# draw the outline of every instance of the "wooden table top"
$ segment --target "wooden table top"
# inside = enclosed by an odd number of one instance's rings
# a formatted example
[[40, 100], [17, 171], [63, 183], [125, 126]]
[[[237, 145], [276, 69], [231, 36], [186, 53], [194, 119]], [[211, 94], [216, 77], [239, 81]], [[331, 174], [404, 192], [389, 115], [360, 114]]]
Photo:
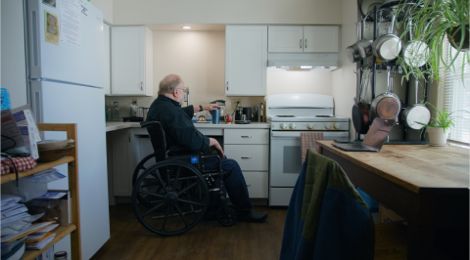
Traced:
[[448, 148], [432, 148], [427, 145], [384, 145], [380, 152], [350, 152], [342, 150], [332, 146], [333, 141], [318, 141], [321, 148], [326, 149], [366, 169], [415, 193], [419, 193], [420, 188], [469, 188], [469, 170], [470, 150], [454, 146], [448, 146]]

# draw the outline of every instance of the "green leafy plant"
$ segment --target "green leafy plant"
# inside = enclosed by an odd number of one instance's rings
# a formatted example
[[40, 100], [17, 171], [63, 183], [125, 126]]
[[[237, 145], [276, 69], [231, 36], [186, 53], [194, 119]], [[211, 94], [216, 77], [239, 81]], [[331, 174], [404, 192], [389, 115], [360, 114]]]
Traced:
[[[396, 15], [406, 13], [405, 18], [396, 26], [404, 26], [404, 30], [401, 36], [402, 40], [411, 31], [414, 40], [422, 41], [428, 45], [430, 50], [428, 66], [421, 68], [405, 63], [402, 57], [397, 60], [397, 64], [403, 67], [405, 73], [404, 77], [408, 80], [410, 75], [419, 78], [425, 79], [425, 76], [439, 81], [439, 69], [442, 68], [457, 73], [459, 68], [463, 80], [465, 63], [470, 63], [468, 40], [470, 33], [470, 28], [469, 9], [470, 5], [468, 0], [421, 0], [416, 4], [404, 4], [395, 10]], [[447, 39], [456, 50], [450, 53], [448, 58], [445, 54], [444, 44]], [[458, 67], [455, 63], [460, 53], [463, 53], [464, 57]], [[412, 26], [407, 26], [411, 18]]]
[[425, 126], [426, 127], [421, 128], [421, 134], [425, 134], [426, 132], [426, 128], [429, 127], [443, 128], [444, 132], [445, 132], [452, 127], [455, 127], [452, 116], [453, 112], [449, 113], [446, 112], [445, 107], [443, 108], [442, 112], [438, 110], [435, 106], [428, 102], [425, 104], [429, 104], [436, 112], [437, 117], [431, 117], [431, 121], [427, 124], [423, 124], [425, 123], [414, 121], [418, 124]]

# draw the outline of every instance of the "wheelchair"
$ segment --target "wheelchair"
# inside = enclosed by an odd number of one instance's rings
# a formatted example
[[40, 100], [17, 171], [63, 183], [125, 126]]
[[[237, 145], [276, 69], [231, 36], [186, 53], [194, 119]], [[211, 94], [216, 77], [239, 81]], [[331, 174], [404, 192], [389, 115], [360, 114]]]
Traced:
[[[239, 214], [236, 206], [227, 204], [224, 188], [224, 179], [228, 176], [222, 168], [220, 156], [216, 155], [191, 154], [182, 147], [171, 147], [167, 149], [165, 133], [160, 122], [154, 121], [141, 123], [142, 128], [146, 127], [149, 134], [154, 153], [147, 156], [139, 162], [134, 171], [132, 179], [133, 189], [132, 194], [132, 208], [137, 219], [146, 229], [157, 234], [165, 236], [182, 234], [197, 225], [208, 210], [211, 192], [219, 199], [221, 204], [216, 213], [217, 220], [223, 226], [231, 226], [236, 222]], [[204, 170], [204, 161], [210, 158], [216, 158], [220, 161], [218, 169]]]

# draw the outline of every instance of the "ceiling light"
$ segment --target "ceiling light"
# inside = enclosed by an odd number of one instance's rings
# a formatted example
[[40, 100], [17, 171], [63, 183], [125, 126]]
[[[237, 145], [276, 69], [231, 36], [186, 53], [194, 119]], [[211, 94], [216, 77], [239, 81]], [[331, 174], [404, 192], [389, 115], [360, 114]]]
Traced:
[[300, 66], [301, 69], [311, 69], [314, 67], [312, 66]]
[[187, 30], [191, 29], [191, 26], [182, 26], [182, 28]]

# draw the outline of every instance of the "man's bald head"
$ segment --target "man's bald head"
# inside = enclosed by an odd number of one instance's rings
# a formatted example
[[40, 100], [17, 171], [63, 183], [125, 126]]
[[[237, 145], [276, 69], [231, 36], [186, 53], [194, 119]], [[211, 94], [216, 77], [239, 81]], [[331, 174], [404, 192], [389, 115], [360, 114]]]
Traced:
[[173, 74], [171, 74], [166, 76], [161, 80], [159, 84], [159, 90], [158, 94], [161, 95], [169, 94], [173, 93], [174, 89], [175, 89], [183, 82], [180, 76]]

